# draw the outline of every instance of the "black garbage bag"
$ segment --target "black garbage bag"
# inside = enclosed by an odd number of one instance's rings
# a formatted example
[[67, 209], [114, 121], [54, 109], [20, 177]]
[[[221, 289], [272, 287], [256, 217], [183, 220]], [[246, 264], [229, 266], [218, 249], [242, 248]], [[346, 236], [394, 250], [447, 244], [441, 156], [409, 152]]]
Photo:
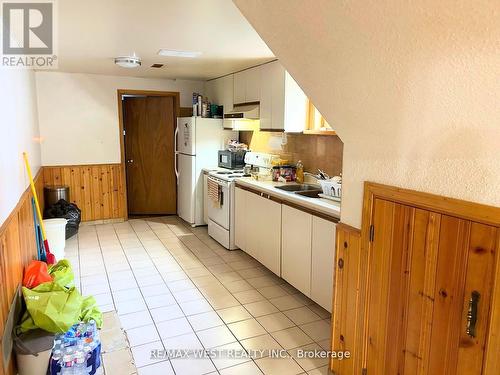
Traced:
[[64, 218], [68, 220], [66, 227], [65, 237], [68, 239], [77, 233], [78, 233], [79, 225], [81, 221], [81, 211], [76, 204], [70, 203], [63, 199], [48, 207], [44, 211], [44, 216], [46, 219], [57, 218]]

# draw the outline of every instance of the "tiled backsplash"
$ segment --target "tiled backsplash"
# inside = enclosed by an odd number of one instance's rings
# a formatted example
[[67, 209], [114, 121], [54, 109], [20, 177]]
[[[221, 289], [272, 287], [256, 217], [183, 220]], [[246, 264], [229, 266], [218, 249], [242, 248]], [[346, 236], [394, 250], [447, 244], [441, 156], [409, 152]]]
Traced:
[[[256, 132], [244, 131], [240, 131], [240, 141], [248, 144], [252, 151], [263, 152], [278, 154], [283, 158], [295, 162], [301, 160], [304, 165], [304, 170], [310, 172], [316, 172], [318, 168], [323, 170], [331, 176], [339, 175], [342, 171], [343, 144], [338, 136], [326, 135], [311, 135], [254, 131]], [[283, 137], [286, 137], [286, 144], [282, 145]]]

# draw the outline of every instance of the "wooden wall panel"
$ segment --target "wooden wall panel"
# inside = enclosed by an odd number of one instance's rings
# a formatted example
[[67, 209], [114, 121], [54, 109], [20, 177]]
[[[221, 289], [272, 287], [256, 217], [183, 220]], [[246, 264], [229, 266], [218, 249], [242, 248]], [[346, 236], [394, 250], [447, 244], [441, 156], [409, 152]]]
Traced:
[[334, 303], [332, 317], [332, 351], [349, 351], [351, 358], [342, 360], [332, 359], [330, 365], [333, 372], [340, 374], [361, 374], [362, 362], [362, 338], [364, 323], [364, 281], [366, 258], [361, 249], [361, 233], [358, 229], [339, 223], [337, 227], [336, 244], [336, 259]]
[[70, 201], [78, 206], [82, 211], [82, 221], [91, 221], [113, 219], [123, 219], [127, 218], [126, 197], [124, 178], [121, 164], [106, 164], [102, 165], [58, 166], [44, 167], [43, 177], [44, 185], [68, 185], [70, 188]]
[[[0, 229], [0, 342], [0, 348], [2, 345], [2, 339], [5, 325], [11, 304], [18, 286], [22, 280], [24, 266], [32, 259], [35, 259], [37, 255], [32, 204], [32, 194], [29, 188], [22, 195], [18, 204], [7, 219], [2, 225]], [[3, 368], [3, 361], [0, 357], [0, 374], [5, 374], [12, 375], [16, 373], [12, 359], [7, 369]], [[41, 192], [43, 188], [42, 172], [39, 172], [38, 176], [34, 178], [37, 192]], [[43, 200], [39, 203], [43, 204]]]

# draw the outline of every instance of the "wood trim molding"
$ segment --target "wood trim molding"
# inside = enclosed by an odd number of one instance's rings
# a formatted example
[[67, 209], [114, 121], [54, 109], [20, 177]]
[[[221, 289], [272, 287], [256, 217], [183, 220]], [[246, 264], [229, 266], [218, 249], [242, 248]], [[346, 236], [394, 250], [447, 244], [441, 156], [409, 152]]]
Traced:
[[[417, 207], [427, 210], [454, 216], [464, 219], [498, 227], [500, 227], [500, 207], [496, 207], [452, 198], [445, 197], [433, 194], [427, 193], [370, 182], [365, 182], [365, 203], [370, 206], [375, 198], [379, 198]], [[368, 207], [363, 207], [364, 214], [369, 214]]]
[[117, 89], [117, 95], [119, 126], [119, 134], [120, 144], [122, 184], [124, 188], [124, 199], [123, 203], [125, 216], [125, 219], [128, 219], [128, 210], [126, 178], [125, 155], [125, 149], [123, 135], [123, 114], [122, 95], [133, 95], [156, 96], [160, 96], [173, 97], [175, 102], [175, 116], [176, 118], [180, 117], [181, 112], [180, 101], [180, 92], [162, 91], [143, 90], [125, 89]]

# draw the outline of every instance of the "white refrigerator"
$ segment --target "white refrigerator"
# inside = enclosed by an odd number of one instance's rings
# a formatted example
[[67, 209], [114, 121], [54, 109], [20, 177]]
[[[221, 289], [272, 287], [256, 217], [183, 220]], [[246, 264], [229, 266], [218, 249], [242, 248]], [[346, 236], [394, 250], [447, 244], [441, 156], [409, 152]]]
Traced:
[[212, 168], [218, 165], [218, 150], [224, 149], [229, 139], [238, 139], [238, 131], [223, 130], [222, 120], [197, 117], [179, 117], [177, 121], [177, 125], [175, 133], [175, 159], [177, 182], [177, 215], [193, 226], [205, 225], [203, 217], [203, 202], [204, 196], [203, 187], [203, 168]]

